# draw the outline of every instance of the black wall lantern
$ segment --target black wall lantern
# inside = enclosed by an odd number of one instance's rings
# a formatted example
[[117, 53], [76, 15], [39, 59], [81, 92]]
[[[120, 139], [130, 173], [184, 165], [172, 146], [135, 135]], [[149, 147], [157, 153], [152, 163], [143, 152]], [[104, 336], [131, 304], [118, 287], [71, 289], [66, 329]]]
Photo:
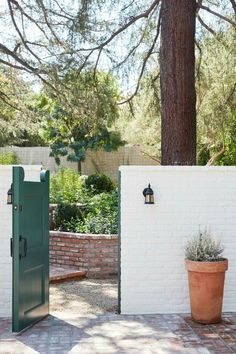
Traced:
[[7, 204], [12, 204], [13, 194], [13, 189], [12, 191], [13, 185], [12, 183], [11, 186], [7, 193]]
[[145, 204], [154, 204], [154, 193], [150, 185], [150, 184], [149, 182], [147, 189], [146, 187], [143, 191], [143, 194], [145, 198]]

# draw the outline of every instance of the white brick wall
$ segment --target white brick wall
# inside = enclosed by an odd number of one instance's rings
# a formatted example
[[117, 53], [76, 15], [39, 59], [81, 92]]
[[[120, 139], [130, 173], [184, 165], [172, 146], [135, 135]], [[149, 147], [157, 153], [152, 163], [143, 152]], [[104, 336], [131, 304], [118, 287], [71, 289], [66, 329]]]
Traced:
[[[226, 248], [224, 254], [229, 260], [229, 269], [226, 274], [224, 305], [224, 311], [236, 311], [236, 167], [212, 167], [162, 166], [158, 167], [148, 166], [120, 166], [121, 176], [121, 312], [125, 314], [133, 314], [172, 313], [189, 312], [189, 301], [187, 279], [187, 274], [184, 267], [184, 246], [187, 239], [199, 233], [199, 227], [203, 230], [207, 227], [211, 229], [212, 234], [221, 239]], [[154, 191], [155, 205], [145, 205], [142, 192], [149, 182]]]
[[[12, 300], [12, 260], [10, 256], [10, 239], [12, 235], [12, 212], [11, 205], [6, 205], [7, 192], [10, 187], [12, 180], [12, 166], [6, 166], [0, 165], [0, 317], [5, 317], [11, 316]], [[34, 180], [38, 181], [41, 168], [41, 166], [24, 166], [25, 172], [25, 180]]]

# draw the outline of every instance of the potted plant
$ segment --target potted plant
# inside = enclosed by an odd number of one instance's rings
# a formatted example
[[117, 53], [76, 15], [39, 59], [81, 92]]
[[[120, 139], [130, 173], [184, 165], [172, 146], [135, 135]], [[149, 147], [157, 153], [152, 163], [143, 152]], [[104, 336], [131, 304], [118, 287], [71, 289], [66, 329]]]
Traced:
[[185, 250], [185, 265], [188, 272], [188, 277], [190, 298], [191, 314], [194, 321], [205, 324], [211, 324], [221, 322], [221, 317], [223, 298], [225, 272], [228, 268], [228, 260], [222, 257], [222, 253], [224, 248], [221, 244], [221, 242], [214, 239], [209, 232], [205, 231], [203, 232], [199, 232], [198, 236], [187, 242]]

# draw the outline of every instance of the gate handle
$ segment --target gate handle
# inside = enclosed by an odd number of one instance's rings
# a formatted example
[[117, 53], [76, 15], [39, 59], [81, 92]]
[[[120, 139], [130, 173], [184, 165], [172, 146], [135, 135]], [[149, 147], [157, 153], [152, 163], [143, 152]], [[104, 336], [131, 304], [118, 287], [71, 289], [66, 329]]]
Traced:
[[24, 248], [23, 246], [24, 254], [19, 256], [21, 257], [19, 258], [25, 258], [27, 254], [27, 239], [25, 237], [21, 236], [20, 237], [20, 241], [24, 241]]

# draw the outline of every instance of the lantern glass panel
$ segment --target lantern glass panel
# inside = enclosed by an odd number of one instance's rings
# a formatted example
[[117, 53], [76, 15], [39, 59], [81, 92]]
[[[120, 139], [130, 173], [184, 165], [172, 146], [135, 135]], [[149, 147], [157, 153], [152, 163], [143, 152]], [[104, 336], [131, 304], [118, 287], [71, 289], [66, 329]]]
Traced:
[[10, 194], [7, 194], [7, 204], [12, 204], [12, 194], [8, 193]]
[[12, 196], [13, 192], [12, 194], [12, 184], [11, 187], [8, 191], [7, 194], [7, 204], [12, 204], [12, 198], [13, 200]]

